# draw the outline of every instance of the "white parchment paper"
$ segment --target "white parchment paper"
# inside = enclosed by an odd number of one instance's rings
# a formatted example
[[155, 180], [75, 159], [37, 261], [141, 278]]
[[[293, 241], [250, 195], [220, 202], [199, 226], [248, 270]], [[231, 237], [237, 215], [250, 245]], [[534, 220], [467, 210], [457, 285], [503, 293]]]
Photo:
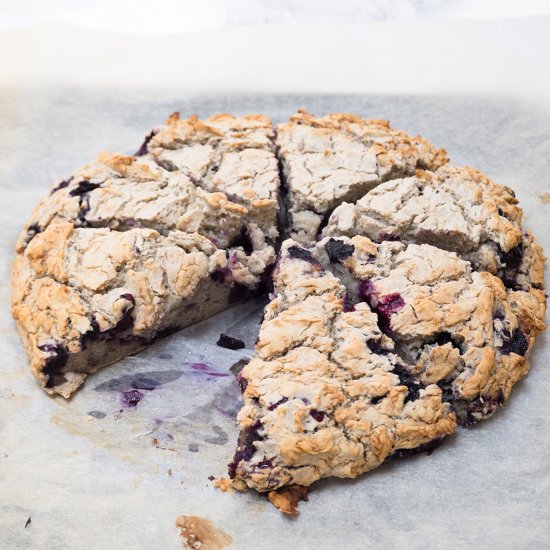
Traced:
[[[460, 95], [437, 89], [438, 94], [417, 93], [425, 70], [433, 83], [436, 69], [426, 59], [402, 57], [408, 77], [415, 62], [418, 75], [412, 84], [386, 94], [362, 80], [353, 85], [352, 71], [360, 69], [361, 56], [340, 58], [347, 80], [318, 94], [292, 78], [271, 93], [262, 82], [254, 89], [248, 65], [233, 56], [231, 68], [220, 68], [227, 80], [211, 86], [215, 75], [197, 75], [200, 84], [187, 88], [181, 80], [163, 89], [162, 81], [150, 82], [147, 75], [154, 57], [142, 43], [136, 69], [141, 72], [139, 89], [110, 72], [111, 84], [103, 89], [79, 80], [86, 71], [74, 64], [78, 79], [52, 67], [51, 51], [60, 52], [67, 35], [59, 30], [54, 46], [40, 55], [61, 81], [45, 81], [23, 65], [16, 69], [17, 48], [9, 57], [10, 78], [0, 80], [0, 380], [0, 549], [175, 549], [180, 547], [174, 519], [181, 514], [204, 516], [231, 536], [236, 549], [433, 548], [549, 548], [550, 542], [550, 422], [548, 412], [550, 390], [548, 337], [541, 336], [532, 355], [532, 370], [494, 418], [448, 439], [433, 455], [392, 461], [354, 481], [332, 480], [316, 483], [298, 518], [286, 518], [255, 493], [227, 495], [213, 489], [207, 477], [224, 475], [236, 442], [234, 422], [240, 396], [230, 367], [251, 354], [261, 312], [262, 301], [249, 302], [171, 337], [88, 378], [85, 385], [70, 401], [46, 396], [32, 377], [9, 311], [9, 283], [15, 238], [35, 203], [53, 180], [69, 173], [104, 149], [129, 153], [136, 149], [144, 135], [174, 110], [206, 116], [218, 112], [263, 112], [280, 121], [300, 107], [322, 114], [334, 110], [390, 119], [395, 127], [424, 135], [437, 145], [446, 147], [453, 163], [472, 165], [515, 190], [525, 212], [524, 223], [550, 251], [550, 113], [540, 93], [532, 102], [524, 82], [506, 99], [483, 80], [479, 88], [470, 82], [479, 69], [462, 68], [471, 86]], [[507, 67], [506, 82], [529, 74], [528, 85], [541, 92], [549, 70], [540, 62], [538, 76], [517, 63]], [[221, 331], [246, 340], [247, 349], [233, 352], [214, 345]], [[308, 62], [308, 72], [321, 74], [326, 67], [322, 59], [301, 59], [288, 65], [289, 76], [299, 73], [299, 65]], [[502, 26], [487, 24], [483, 31], [493, 45], [506, 38]], [[124, 408], [122, 392], [138, 388], [143, 397], [136, 407]], [[391, 42], [376, 55], [395, 60], [400, 49]], [[110, 57], [95, 58], [88, 70], [99, 76]], [[69, 55], [75, 64], [79, 45], [70, 28]], [[100, 45], [103, 33], [83, 33], [89, 55], [89, 40]], [[213, 56], [204, 35], [196, 35], [193, 41]], [[8, 39], [1, 33], [1, 54], [6, 60]], [[237, 80], [244, 74], [249, 92], [244, 96]], [[262, 40], [272, 48], [278, 38], [268, 33]], [[30, 32], [11, 39], [16, 46], [30, 37]], [[115, 37], [118, 44], [134, 43], [134, 37]], [[525, 46], [529, 64], [537, 65], [536, 56]], [[187, 50], [199, 67], [201, 52]], [[464, 45], [464, 58], [474, 59], [474, 52]], [[534, 32], [537, 46], [550, 44]], [[265, 66], [256, 75], [261, 80], [268, 72]], [[452, 26], [455, 37], [468, 35]], [[533, 45], [524, 29], [524, 44]], [[156, 55], [154, 40], [147, 42]]]

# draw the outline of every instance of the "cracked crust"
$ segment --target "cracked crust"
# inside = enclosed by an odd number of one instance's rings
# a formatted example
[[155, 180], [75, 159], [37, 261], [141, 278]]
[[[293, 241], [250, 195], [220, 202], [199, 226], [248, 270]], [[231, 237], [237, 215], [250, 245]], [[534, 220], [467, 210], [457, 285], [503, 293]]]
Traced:
[[156, 162], [168, 170], [186, 174], [199, 186], [210, 192], [223, 192], [232, 200], [246, 207], [250, 212], [250, 217], [272, 241], [277, 237], [277, 214], [279, 179], [277, 160], [274, 154], [274, 129], [269, 118], [259, 115], [251, 115], [236, 117], [226, 114], [216, 115], [200, 121], [196, 116], [181, 120], [179, 113], [174, 113], [159, 130], [153, 130], [151, 139], [139, 151], [143, 153], [149, 153]]
[[324, 217], [343, 201], [355, 200], [382, 182], [390, 179], [414, 174], [417, 168], [436, 169], [447, 162], [445, 150], [433, 147], [426, 139], [419, 136], [411, 137], [402, 131], [392, 129], [387, 120], [366, 120], [354, 115], [334, 113], [318, 118], [304, 111], [298, 111], [288, 122], [278, 125], [276, 141], [288, 190], [287, 198], [291, 223], [290, 236], [303, 244], [314, 242]]
[[364, 235], [376, 241], [391, 240], [430, 244], [456, 252], [473, 263], [476, 269], [495, 273], [503, 267], [502, 256], [521, 244], [522, 236], [521, 222], [522, 212], [512, 191], [493, 182], [479, 172], [471, 168], [444, 166], [435, 172], [419, 171], [415, 176], [388, 181], [367, 193], [354, 204], [344, 203], [335, 209], [323, 231], [323, 236], [344, 236]]

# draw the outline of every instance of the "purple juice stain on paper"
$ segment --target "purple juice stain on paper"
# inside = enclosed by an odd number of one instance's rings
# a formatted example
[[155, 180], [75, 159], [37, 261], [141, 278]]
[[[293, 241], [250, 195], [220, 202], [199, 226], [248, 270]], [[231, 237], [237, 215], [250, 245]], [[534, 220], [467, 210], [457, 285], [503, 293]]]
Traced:
[[196, 373], [204, 374], [208, 376], [215, 377], [225, 377], [229, 376], [229, 373], [221, 373], [215, 371], [213, 366], [207, 363], [184, 363], [183, 366], [185, 368], [189, 368]]

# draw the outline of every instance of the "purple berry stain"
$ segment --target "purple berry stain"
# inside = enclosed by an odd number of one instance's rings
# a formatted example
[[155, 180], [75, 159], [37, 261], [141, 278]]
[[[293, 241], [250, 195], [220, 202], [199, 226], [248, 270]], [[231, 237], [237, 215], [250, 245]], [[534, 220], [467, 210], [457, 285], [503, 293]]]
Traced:
[[363, 280], [359, 282], [357, 291], [359, 299], [368, 303], [373, 310], [377, 313], [380, 329], [386, 334], [391, 335], [391, 323], [390, 321], [391, 315], [399, 311], [405, 306], [405, 302], [402, 296], [398, 293], [390, 293], [380, 297], [371, 280]]
[[225, 377], [229, 376], [229, 373], [224, 373], [215, 371], [213, 366], [209, 364], [205, 363], [184, 363], [183, 366], [189, 368], [196, 373], [201, 373], [211, 377]]
[[135, 390], [131, 390], [129, 391], [125, 391], [121, 392], [121, 403], [123, 407], [128, 408], [135, 408], [140, 402], [144, 398], [144, 394], [139, 391]]

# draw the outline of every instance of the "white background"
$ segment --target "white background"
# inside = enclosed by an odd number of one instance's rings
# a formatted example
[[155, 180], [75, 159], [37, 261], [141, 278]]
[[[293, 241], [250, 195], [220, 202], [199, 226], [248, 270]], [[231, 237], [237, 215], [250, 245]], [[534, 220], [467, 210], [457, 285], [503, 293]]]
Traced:
[[0, 5], [0, 30], [27, 26], [37, 23], [54, 21], [74, 24], [95, 29], [140, 33], [167, 33], [218, 29], [237, 26], [271, 24], [362, 24], [370, 21], [423, 19], [428, 18], [473, 18], [488, 19], [545, 14], [550, 14], [550, 0], [304, 0], [157, 0], [153, 2], [146, 0], [1, 0]]

